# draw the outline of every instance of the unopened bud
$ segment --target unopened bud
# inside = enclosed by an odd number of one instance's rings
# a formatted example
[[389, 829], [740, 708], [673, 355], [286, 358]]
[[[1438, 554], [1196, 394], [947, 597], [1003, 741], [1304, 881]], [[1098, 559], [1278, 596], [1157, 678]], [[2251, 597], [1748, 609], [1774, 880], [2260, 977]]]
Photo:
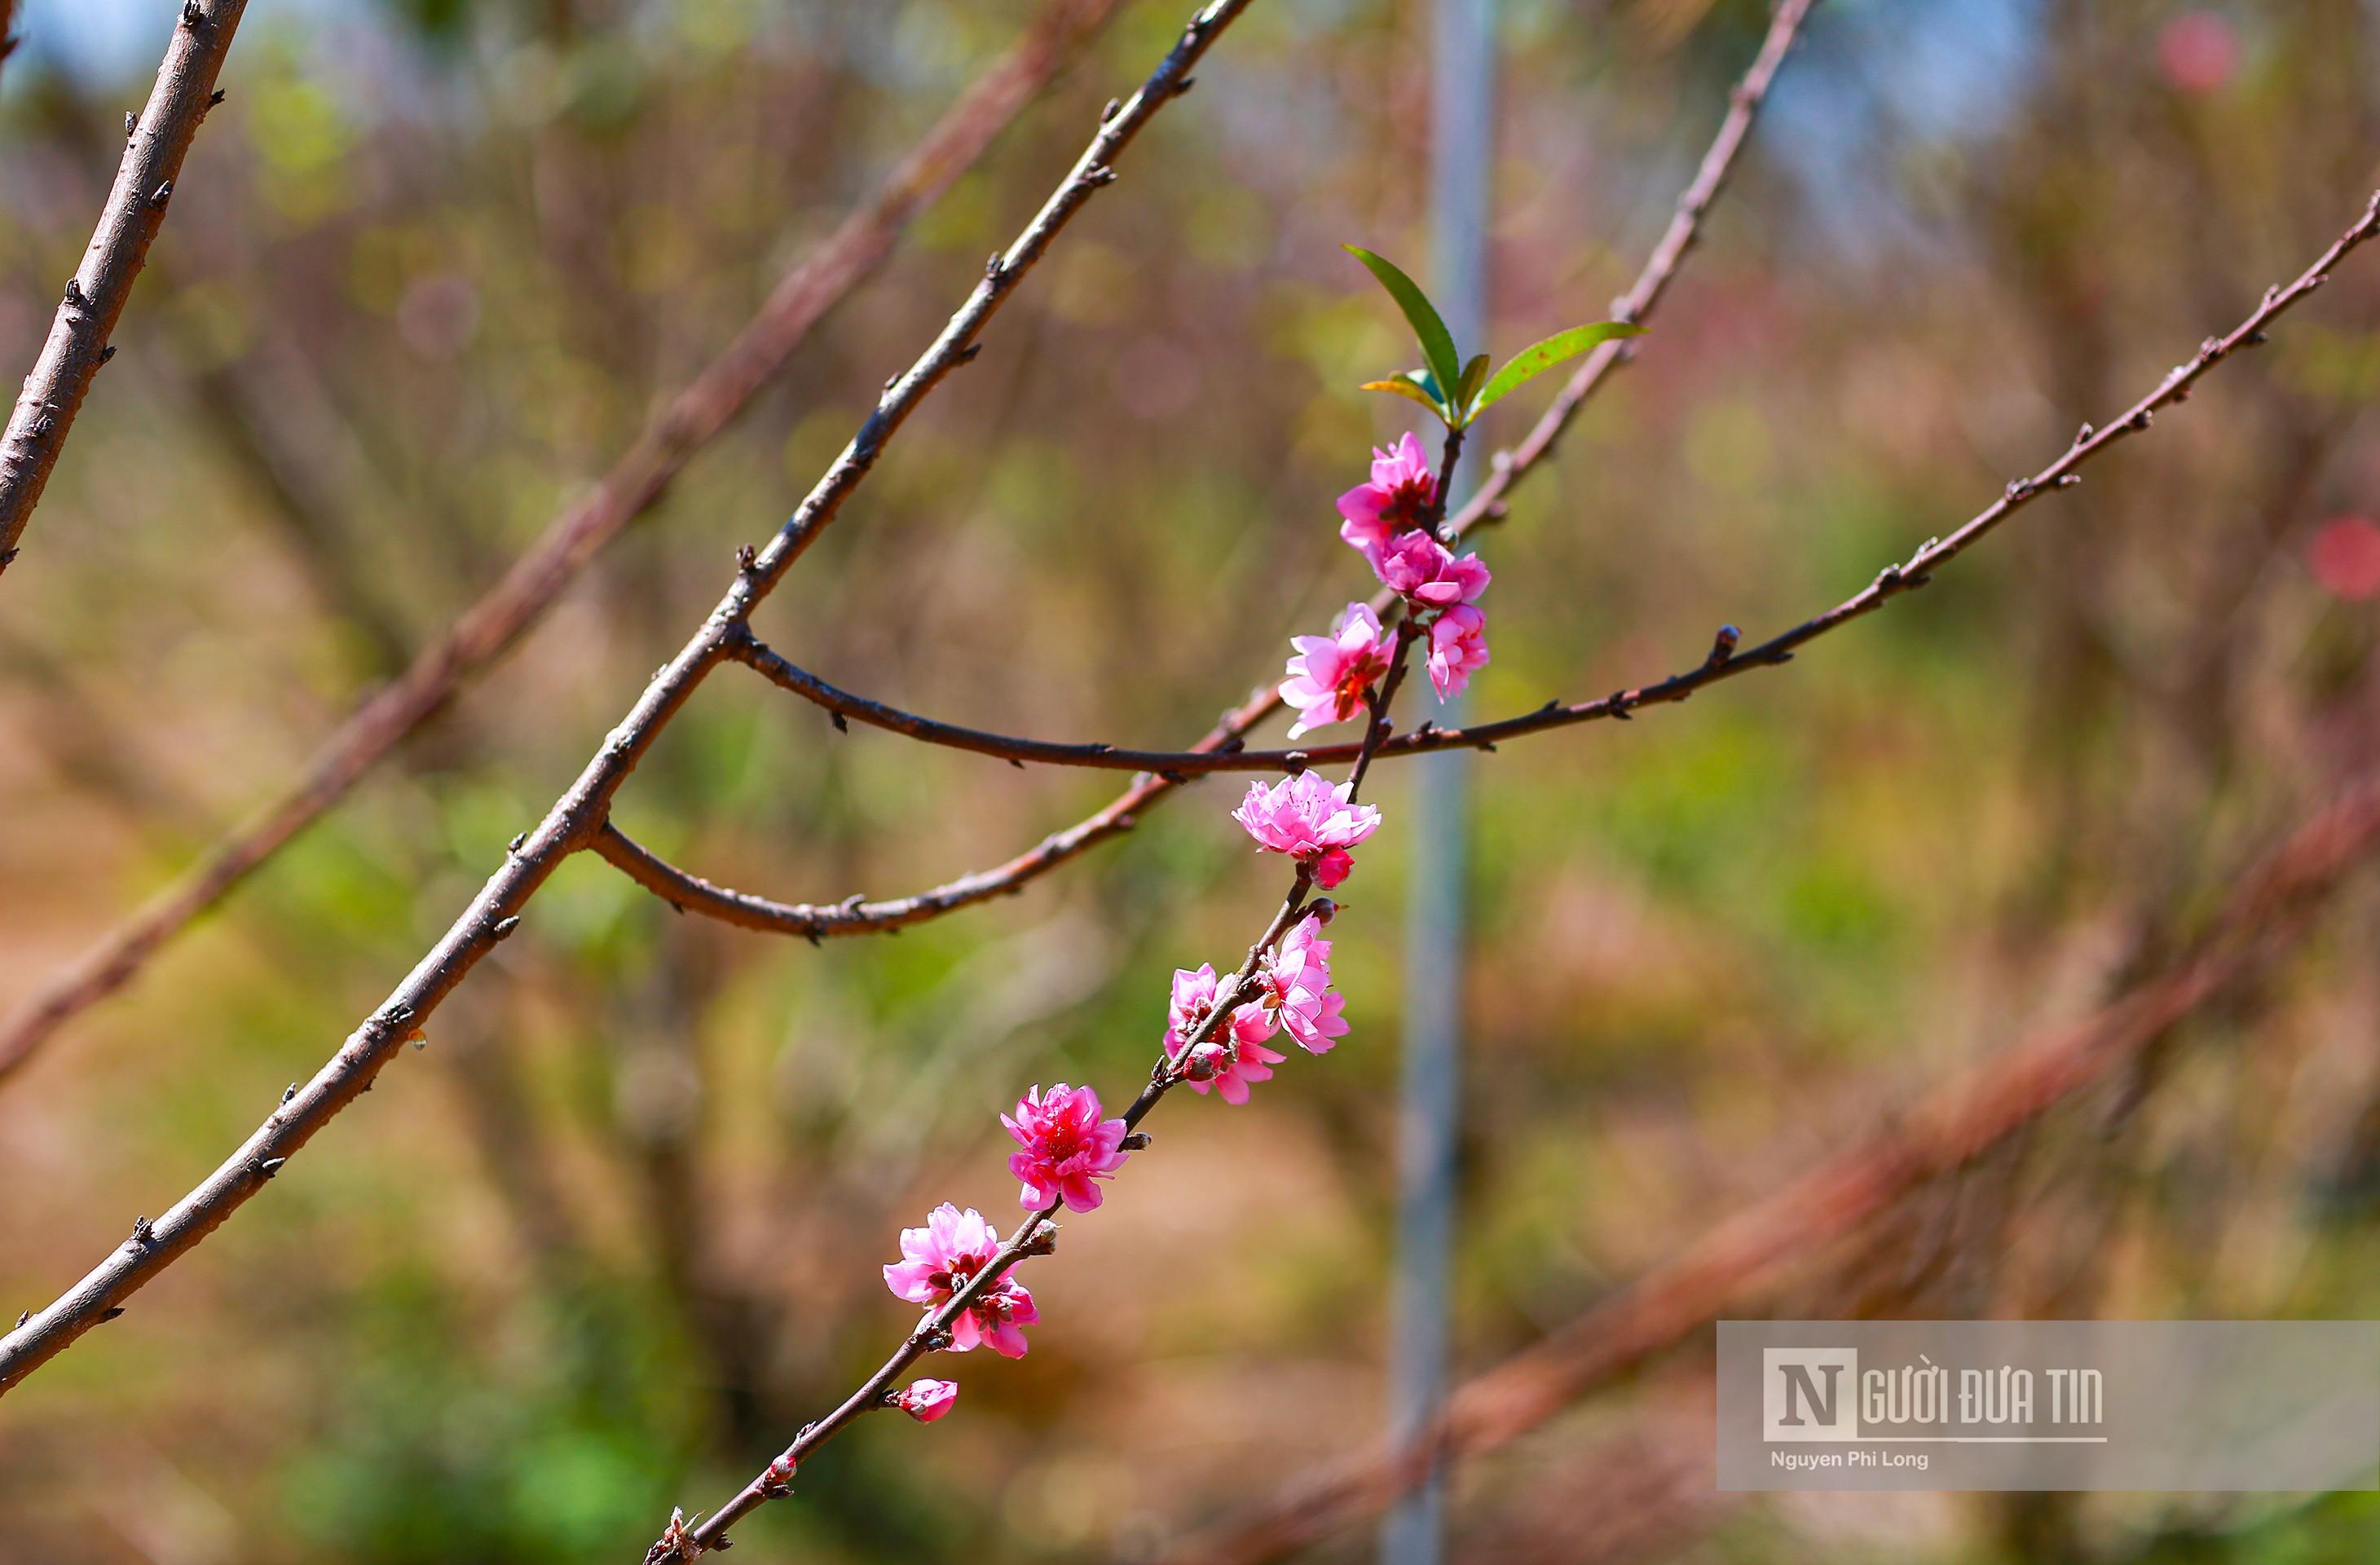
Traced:
[[1190, 1050], [1184, 1062], [1183, 1073], [1185, 1079], [1195, 1082], [1210, 1081], [1225, 1068], [1227, 1057], [1222, 1048], [1211, 1040], [1198, 1045]]
[[922, 1424], [930, 1424], [946, 1415], [954, 1404], [959, 1388], [955, 1382], [924, 1377], [889, 1398], [891, 1404]]
[[1340, 911], [1339, 904], [1328, 897], [1318, 897], [1307, 904], [1306, 912], [1327, 926]]

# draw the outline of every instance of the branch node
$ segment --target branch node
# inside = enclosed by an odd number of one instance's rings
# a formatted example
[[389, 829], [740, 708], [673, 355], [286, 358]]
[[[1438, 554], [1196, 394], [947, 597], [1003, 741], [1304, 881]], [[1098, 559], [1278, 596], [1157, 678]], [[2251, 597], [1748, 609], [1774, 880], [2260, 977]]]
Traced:
[[65, 303], [68, 306], [79, 309], [87, 306], [88, 301], [79, 284], [79, 277], [70, 276], [66, 283], [63, 295]]
[[111, 1307], [102, 1313], [98, 1317], [99, 1323], [106, 1323], [121, 1317], [126, 1312], [125, 1307], [120, 1305]]
[[1292, 750], [1283, 758], [1283, 770], [1289, 775], [1293, 776], [1301, 774], [1307, 769], [1309, 758], [1306, 752], [1300, 750]]
[[153, 208], [162, 210], [167, 205], [173, 192], [173, 181], [167, 180], [159, 184], [149, 197], [149, 204]]
[[1099, 164], [1086, 170], [1084, 176], [1086, 183], [1097, 188], [1104, 188], [1114, 184], [1118, 177], [1117, 172], [1111, 166]]
[[2086, 420], [2081, 425], [2072, 443], [2077, 446], [2082, 445], [2092, 438], [2095, 431], [2094, 424]]
[[833, 728], [839, 733], [846, 734], [849, 732], [848, 723], [844, 714], [838, 710], [829, 710], [829, 719]]
[[2059, 477], [2055, 483], [2058, 489], [2066, 489], [2077, 486], [2082, 481], [2082, 475], [2070, 472]]
[[516, 915], [504, 917], [495, 922], [491, 928], [491, 934], [493, 939], [500, 941], [506, 939], [516, 930], [521, 922], [520, 916]]
[[1099, 123], [1103, 126], [1113, 119], [1122, 107], [1121, 100], [1111, 97], [1107, 102], [1100, 113]]
[[124, 117], [126, 136], [128, 142], [137, 135], [138, 124], [137, 116], [133, 111], [126, 111]]
[[953, 361], [955, 366], [972, 365], [982, 353], [982, 345], [978, 342], [969, 344], [955, 354]]
[[1149, 1133], [1143, 1131], [1134, 1131], [1123, 1137], [1119, 1144], [1122, 1150], [1132, 1151], [1145, 1150], [1150, 1146], [1153, 1138]]
[[293, 1080], [285, 1087], [281, 1097], [280, 1101], [284, 1106], [294, 1100], [298, 1089], [298, 1084]]
[[1630, 709], [1630, 693], [1625, 690], [1616, 690], [1607, 698], [1605, 703], [1611, 717], [1619, 721], [1633, 721], [1633, 714]]
[[183, 25], [195, 30], [203, 24], [206, 19], [205, 14], [197, 0], [186, 0], [181, 10], [180, 18]]
[[2127, 422], [2128, 428], [2136, 431], [2148, 430], [2153, 422], [2153, 410], [2144, 407], [2137, 411]]
[[116, 345], [109, 344], [103, 346], [99, 351], [98, 361], [101, 365], [104, 365], [112, 361], [117, 351]]
[[[1724, 665], [1731, 658], [1740, 640], [1741, 633], [1738, 627], [1732, 624], [1724, 624], [1718, 628], [1706, 661], [1706, 669], [1715, 669]], [[1548, 710], [1559, 706], [1559, 702], [1548, 703]]]
[[135, 1247], [145, 1248], [153, 1242], [152, 1225], [145, 1216], [136, 1216], [132, 1230], [130, 1242]]

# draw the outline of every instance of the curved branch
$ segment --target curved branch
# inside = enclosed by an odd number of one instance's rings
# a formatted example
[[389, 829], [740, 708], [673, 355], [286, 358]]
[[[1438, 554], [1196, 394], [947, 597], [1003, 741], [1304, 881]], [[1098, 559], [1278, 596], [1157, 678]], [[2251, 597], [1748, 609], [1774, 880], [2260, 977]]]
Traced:
[[164, 215], [187, 152], [216, 96], [213, 86], [248, 0], [184, 0], [149, 100], [132, 126], [114, 184], [79, 269], [68, 282], [46, 338], [0, 440], [0, 573], [9, 565], [97, 370], [115, 354], [108, 343]]
[[1444, 1462], [1497, 1450], [1786, 1275], [1790, 1267], [1853, 1230], [1923, 1183], [1966, 1163], [2140, 1053], [2192, 1013], [2257, 973], [2301, 937], [2320, 905], [2380, 844], [2380, 789], [2367, 778], [2301, 823], [2253, 868], [2192, 952], [2090, 1016], [2024, 1040], [1936, 1091], [1891, 1124], [1711, 1229], [1670, 1259], [1530, 1347], [1459, 1387], [1435, 1424], [1402, 1447], [1380, 1443], [1315, 1466], [1256, 1506], [1216, 1524], [1160, 1557], [1165, 1565], [1256, 1565], [1285, 1557], [1388, 1505]]
[[925, 743], [992, 757], [1020, 766], [1027, 762], [1079, 768], [1150, 772], [1178, 782], [1192, 775], [1221, 770], [1276, 770], [1293, 766], [1296, 751], [1245, 752], [1231, 742], [1219, 748], [1175, 751], [1135, 750], [1101, 743], [1065, 744], [1001, 734], [946, 723], [844, 691], [789, 661], [747, 633], [731, 645], [728, 656], [755, 669], [773, 684], [827, 710], [840, 730], [850, 719]]
[[742, 412], [827, 312], [884, 259], [907, 224], [938, 199], [1070, 60], [1077, 45], [1112, 13], [1121, 0], [1050, 0], [1022, 38], [987, 69], [864, 202], [780, 282], [730, 346], [682, 391], [586, 496], [557, 516], [501, 579], [397, 677], [364, 702], [318, 747], [297, 780], [26, 1000], [0, 1025], [0, 1081], [22, 1065], [67, 1021], [128, 985], [154, 955], [351, 790], [368, 772], [532, 626], [607, 543], [657, 504], [687, 462]]
[[[2362, 217], [2291, 284], [2268, 288], [2258, 307], [2228, 334], [2204, 340], [2198, 352], [2103, 430], [2086, 424], [2062, 455], [2031, 477], [2012, 481], [1998, 499], [1947, 537], [1929, 540], [1904, 564], [1886, 566], [1865, 588], [1822, 613], [1746, 650], [1737, 651], [1734, 627], [1723, 627], [1703, 663], [1658, 682], [1582, 703], [1551, 703], [1531, 713], [1461, 728], [1420, 727], [1378, 746], [1380, 758], [1458, 748], [1491, 749], [1503, 741], [1603, 719], [1626, 719], [1641, 708], [1683, 701], [1701, 688], [1756, 669], [1782, 666], [1802, 646], [1928, 583], [1932, 573], [2040, 497], [2080, 482], [2079, 467], [2115, 444], [2149, 428], [2156, 411], [2186, 400], [2198, 379], [2231, 354], [2262, 343], [2271, 323], [2326, 283], [2329, 270], [2380, 231], [2380, 193], [2375, 193]], [[1016, 859], [899, 902], [867, 905], [899, 910], [898, 923], [913, 923], [1019, 889], [1063, 861], [1133, 827], [1141, 811], [1193, 776], [1220, 771], [1265, 771], [1356, 758], [1364, 746], [1350, 741], [1291, 750], [1249, 750], [1240, 746], [1245, 735], [1281, 704], [1273, 690], [1259, 689], [1186, 752], [1135, 751], [1099, 746], [1055, 745], [942, 724], [849, 695], [809, 675], [753, 641], [730, 650], [778, 683], [834, 711], [921, 739], [1009, 758], [1138, 770], [1148, 774], [1102, 810]], [[842, 934], [896, 925], [853, 922], [822, 932]]]
[[145, 1223], [63, 1295], [0, 1338], [0, 1396], [95, 1326], [121, 1313], [125, 1300], [197, 1244], [263, 1187], [283, 1164], [370, 1086], [381, 1070], [497, 943], [517, 928], [522, 910], [565, 857], [587, 844], [605, 821], [611, 801], [638, 761], [724, 654], [729, 636], [832, 521], [899, 429], [941, 382], [975, 354], [978, 336], [1077, 212], [1114, 178], [1112, 164], [1164, 106], [1186, 91], [1191, 70], [1250, 0], [1213, 0], [1197, 13], [1140, 91], [1108, 113], [1069, 173], [1009, 248], [990, 259], [983, 277], [913, 366], [889, 382], [855, 436], [763, 550], [744, 553], [735, 580], [689, 641], [652, 677], [635, 705], [535, 828], [516, 840], [503, 864], [435, 945], [310, 1081], [285, 1100], [228, 1159], [152, 1224]]

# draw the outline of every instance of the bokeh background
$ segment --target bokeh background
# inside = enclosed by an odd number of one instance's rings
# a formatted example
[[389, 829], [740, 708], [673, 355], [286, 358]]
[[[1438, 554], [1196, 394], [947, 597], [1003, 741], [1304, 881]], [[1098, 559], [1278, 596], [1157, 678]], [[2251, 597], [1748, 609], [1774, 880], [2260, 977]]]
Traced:
[[[634, 1559], [674, 1505], [712, 1506], [837, 1399], [909, 1325], [876, 1273], [897, 1230], [942, 1199], [1014, 1212], [996, 1111], [1028, 1083], [1086, 1080], [1126, 1095], [1160, 1031], [1167, 974], [1243, 947], [1278, 892], [1208, 783], [1119, 843], [993, 908], [820, 950], [674, 916], [591, 857], [570, 863], [412, 1053], [235, 1222], [0, 1409], [0, 1559], [65, 1561], [564, 1561]], [[1477, 767], [1458, 1360], [1484, 1367], [1570, 1317], [1964, 1063], [2086, 1012], [2190, 933], [2257, 847], [2374, 754], [2380, 283], [2355, 265], [2268, 347], [1916, 597], [1690, 706], [1511, 746]], [[1030, 14], [1023, 0], [256, 0], [118, 341], [0, 598], [0, 1003], [20, 997], [275, 785], [358, 698], [435, 635], [732, 331]], [[2380, 6], [2318, 0], [1827, 0], [1648, 343], [1488, 542], [1497, 660], [1474, 685], [1485, 714], [1590, 695], [1689, 665], [1732, 620], [1756, 637], [1833, 602], [2147, 389], [2361, 211], [2380, 170]], [[1336, 247], [1426, 254], [1427, 16], [1388, 0], [1266, 0], [999, 320], [760, 617], [759, 629], [823, 676], [942, 717], [1050, 736], [1181, 743], [1362, 586], [1330, 503], [1403, 407], [1355, 386], [1412, 357], [1382, 297]], [[0, 1305], [51, 1298], [308, 1075], [446, 923], [1179, 26], [1179, 0], [1135, 0], [541, 628], [131, 991], [0, 1088]], [[1243, 1108], [1186, 1099], [1051, 1264], [1029, 1358], [953, 1360], [965, 1389], [955, 1417], [868, 1421], [737, 1535], [758, 1559], [1135, 1559], [1376, 1429], [1383, 1396], [1406, 782], [1334, 931], [1354, 1036]], [[1783, 1314], [2368, 1316], [2380, 1307], [2380, 899], [2351, 888], [2288, 960], [2114, 1080], [1812, 1257]], [[1452, 1514], [1459, 1559], [1998, 1561], [2366, 1559], [2380, 1541], [2372, 1497], [1802, 1497], [1744, 1503], [1710, 1490], [1706, 1340], [1463, 1472]], [[733, 670], [713, 680], [636, 776], [618, 816], [630, 831], [709, 875], [795, 900], [894, 894], [1007, 857], [1112, 792], [1103, 774], [1018, 770], [828, 722]], [[1493, 284], [1497, 346], [1604, 313], [1665, 223], [1766, 8], [1746, 0], [1506, 0]], [[164, 0], [34, 0], [0, 89], [0, 365], [30, 364], [171, 21]], [[1512, 438], [1547, 394], [1523, 394], [1489, 439]]]

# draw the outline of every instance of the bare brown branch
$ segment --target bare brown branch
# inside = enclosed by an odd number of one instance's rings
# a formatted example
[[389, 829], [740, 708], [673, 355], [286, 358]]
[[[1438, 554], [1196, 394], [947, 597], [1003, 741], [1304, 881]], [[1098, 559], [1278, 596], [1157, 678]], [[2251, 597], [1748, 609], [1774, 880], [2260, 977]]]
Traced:
[[605, 544], [658, 503], [685, 465], [739, 415], [826, 313], [884, 259], [908, 222], [932, 203], [1062, 68], [1083, 39], [1111, 14], [1121, 0], [1050, 0], [1023, 37], [987, 69], [868, 200], [782, 280], [733, 343], [676, 396], [590, 492], [556, 517], [499, 582], [397, 677], [369, 698], [320, 746], [293, 782], [22, 1003], [0, 1026], [0, 1081], [26, 1063], [67, 1022], [128, 984], [155, 954], [350, 791], [369, 771], [533, 625]]
[[114, 356], [109, 341], [168, 207], [186, 154], [215, 96], [215, 81], [245, 9], [246, 0], [184, 0], [149, 100], [130, 130], [115, 181], [81, 263], [67, 285], [50, 331], [0, 440], [0, 573], [9, 565], [98, 369]]
[[2195, 1011], [2257, 973], [2301, 937], [2320, 907], [2380, 844], [2380, 786], [2367, 777], [2301, 824], [2252, 871], [2192, 953], [2092, 1015], [2030, 1038], [1931, 1095], [1907, 1115], [1711, 1230], [1666, 1264], [1585, 1312], [1540, 1342], [1459, 1387], [1437, 1422], [1401, 1448], [1378, 1443], [1294, 1477], [1264, 1503], [1219, 1523], [1162, 1556], [1165, 1565], [1254, 1565], [1285, 1557], [1381, 1509], [1444, 1462], [1498, 1450], [1780, 1279], [1796, 1260], [1853, 1230], [1926, 1181], [1963, 1165], [2131, 1059]]
[[[1166, 763], [1135, 782], [1104, 807], [1006, 862], [894, 901], [810, 909], [748, 897], [742, 900], [796, 913], [832, 912], [834, 920], [814, 931], [821, 935], [856, 934], [913, 923], [1022, 890], [1026, 884], [1094, 847], [1134, 829], [1145, 810], [1160, 803], [1180, 785], [1163, 773], [1187, 777], [1208, 771], [1276, 770], [1291, 761], [1292, 751], [1245, 751], [1244, 738], [1281, 705], [1270, 684], [1258, 686], [1184, 752], [1147, 752]], [[1756, 58], [1730, 93], [1730, 108], [1662, 237], [1626, 295], [1614, 304], [1615, 314], [1641, 324], [1654, 313], [1685, 256], [1699, 239], [1700, 225], [1731, 170], [1780, 66], [1795, 42], [1815, 0], [1788, 0], [1776, 10]], [[1633, 339], [1603, 344], [1581, 362], [1558, 399], [1520, 446], [1493, 455], [1491, 479], [1442, 529], [1452, 539], [1501, 518], [1509, 489], [1536, 467], [1581, 406], [1634, 352]], [[1418, 729], [1402, 746], [1392, 740], [1383, 753], [1400, 755], [1430, 745]], [[1353, 746], [1301, 752], [1311, 759], [1353, 756]], [[1376, 613], [1391, 612], [1393, 601], [1384, 590], [1371, 601]], [[882, 922], [870, 922], [869, 909], [882, 909]]]
[[1009, 249], [990, 258], [981, 281], [909, 370], [891, 381], [853, 439], [765, 548], [745, 555], [733, 584], [696, 633], [654, 676], [634, 706], [539, 824], [516, 841], [504, 862], [437, 943], [310, 1080], [282, 1103], [230, 1158], [152, 1224], [144, 1224], [66, 1293], [0, 1339], [0, 1396], [96, 1325], [119, 1314], [126, 1299], [201, 1241], [273, 1178], [286, 1159], [366, 1090], [405, 1041], [487, 954], [516, 928], [523, 909], [564, 858], [591, 843], [604, 822], [612, 799], [662, 730], [724, 656], [732, 634], [832, 522], [904, 423], [943, 380], [974, 356], [980, 333], [1077, 212], [1115, 178], [1112, 164], [1163, 107], [1186, 91], [1192, 68], [1250, 0], [1215, 0], [1197, 12], [1160, 66], [1131, 99], [1112, 108], [1066, 176]]
[[[1101, 744], [1064, 745], [946, 724], [844, 692], [795, 666], [747, 634], [734, 639], [726, 652], [840, 718], [853, 718], [917, 739], [1011, 760], [1141, 771], [1132, 788], [1100, 811], [1006, 863], [907, 897], [875, 903], [856, 898], [827, 905], [785, 904], [721, 888], [670, 865], [615, 832], [599, 846], [605, 857], [673, 904], [747, 928], [818, 939], [901, 928], [1018, 891], [1058, 865], [1134, 827], [1141, 811], [1194, 777], [1221, 771], [1276, 771], [1360, 758], [1372, 739], [1285, 749], [1247, 750], [1241, 738], [1279, 704], [1271, 689], [1258, 690], [1187, 751], [1133, 750]], [[1887, 567], [1861, 592], [1755, 647], [1739, 651], [1735, 627], [1724, 626], [1700, 662], [1664, 680], [1582, 703], [1551, 702], [1527, 714], [1462, 728], [1420, 727], [1377, 743], [1380, 759], [1456, 748], [1493, 749], [1499, 743], [1602, 719], [1625, 719], [1643, 707], [1683, 701], [1699, 689], [1753, 670], [1782, 666], [1803, 645], [1927, 583], [1933, 573], [2034, 500], [2079, 482], [2079, 468], [2100, 453], [2151, 426], [2155, 412], [2186, 400], [2198, 379], [2234, 352], [2260, 344], [2272, 323], [2325, 283], [2332, 268], [2380, 231], [2380, 193], [2360, 218], [2292, 283], [2269, 288], [2254, 310], [2227, 335], [2204, 339], [2198, 352], [2105, 428], [2086, 426], [2064, 453], [2034, 475], [2010, 483], [2001, 497], [1945, 538], [1928, 540], [1906, 564]]]

